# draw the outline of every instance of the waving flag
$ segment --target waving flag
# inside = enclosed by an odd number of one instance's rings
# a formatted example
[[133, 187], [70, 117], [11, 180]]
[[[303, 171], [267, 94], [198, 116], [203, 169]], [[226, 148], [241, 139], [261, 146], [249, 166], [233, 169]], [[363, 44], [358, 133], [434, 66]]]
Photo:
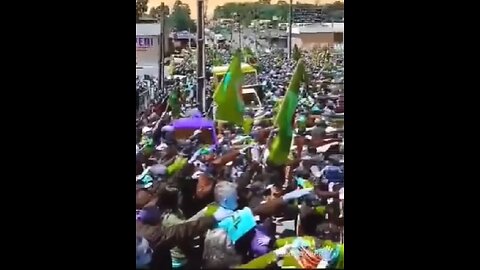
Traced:
[[173, 118], [177, 118], [180, 117], [181, 109], [179, 94], [178, 90], [173, 90], [170, 94], [168, 100], [168, 104], [171, 109]]
[[243, 119], [245, 108], [241, 93], [241, 89], [243, 76], [241, 69], [240, 54], [238, 51], [234, 56], [226, 74], [217, 88], [214, 94], [214, 100], [217, 104], [216, 115], [216, 119], [227, 121], [241, 126], [243, 123]]
[[175, 65], [173, 57], [172, 57], [170, 61], [170, 64], [168, 68], [168, 72], [169, 76], [172, 76], [173, 77], [175, 73]]
[[297, 64], [296, 68], [291, 80], [289, 87], [280, 107], [279, 111], [275, 119], [275, 123], [279, 130], [271, 146], [268, 160], [275, 165], [282, 165], [286, 163], [289, 155], [293, 137], [293, 122], [297, 105], [300, 86], [300, 84], [304, 77], [305, 69], [304, 64], [302, 59], [300, 59]]

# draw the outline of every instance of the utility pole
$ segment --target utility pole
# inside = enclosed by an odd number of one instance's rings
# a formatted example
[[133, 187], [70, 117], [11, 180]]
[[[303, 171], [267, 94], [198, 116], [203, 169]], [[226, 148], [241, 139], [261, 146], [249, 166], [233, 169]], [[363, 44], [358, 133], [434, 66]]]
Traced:
[[166, 17], [164, 2], [161, 2], [160, 9], [161, 9], [160, 14], [159, 22], [160, 28], [160, 32], [158, 41], [159, 47], [159, 67], [158, 71], [159, 89], [163, 95], [164, 91], [164, 74], [165, 66], [164, 68], [165, 47], [165, 15]]
[[293, 0], [290, 0], [289, 13], [289, 28], [287, 44], [287, 48], [288, 52], [287, 55], [288, 59], [291, 59], [292, 49], [292, 34], [293, 16]]
[[204, 113], [206, 109], [205, 98], [205, 48], [204, 35], [205, 37], [204, 24], [205, 21], [204, 16], [204, 0], [197, 0], [197, 35], [196, 39], [197, 45], [197, 98], [198, 108], [200, 112]]
[[258, 34], [258, 22], [255, 22], [254, 29], [255, 33], [254, 34], [254, 39], [255, 53], [257, 53], [258, 49], [258, 40], [257, 42], [258, 36], [257, 38]]
[[258, 34], [258, 18], [259, 18], [258, 14], [258, 10], [255, 10], [254, 13], [255, 13], [254, 20], [254, 39], [255, 53], [257, 53], [258, 49], [258, 40], [257, 42]]
[[235, 29], [235, 25], [237, 26], [239, 42], [239, 47], [241, 51], [242, 49], [242, 41], [241, 30], [240, 19], [240, 15], [237, 13], [235, 13], [234, 16], [234, 25], [233, 29]]
[[240, 22], [239, 21], [238, 27], [239, 43], [239, 47], [241, 51], [242, 49], [242, 35]]

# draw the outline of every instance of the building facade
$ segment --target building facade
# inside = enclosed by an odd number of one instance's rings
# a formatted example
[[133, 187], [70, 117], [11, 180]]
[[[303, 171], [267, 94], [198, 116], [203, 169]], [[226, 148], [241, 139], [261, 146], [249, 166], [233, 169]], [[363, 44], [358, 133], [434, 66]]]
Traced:
[[[159, 43], [160, 27], [160, 23], [136, 23], [136, 61], [137, 75], [141, 76], [145, 74], [153, 76], [158, 77], [158, 66], [160, 54]], [[164, 46], [166, 55], [170, 47], [168, 40], [168, 29], [165, 29], [165, 44]]]
[[327, 24], [315, 24], [292, 28], [292, 45], [297, 45], [299, 48], [308, 50], [312, 49], [316, 47], [323, 47], [325, 46], [330, 47], [337, 46], [344, 43], [344, 27], [343, 23], [329, 23]]

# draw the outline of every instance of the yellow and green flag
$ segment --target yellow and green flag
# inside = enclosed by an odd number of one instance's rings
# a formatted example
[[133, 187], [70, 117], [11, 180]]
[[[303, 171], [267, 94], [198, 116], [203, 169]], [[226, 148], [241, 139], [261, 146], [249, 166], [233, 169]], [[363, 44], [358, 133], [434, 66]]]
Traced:
[[250, 117], [246, 117], [244, 120], [243, 125], [243, 130], [244, 134], [249, 135], [253, 127], [254, 119]]
[[302, 58], [298, 62], [290, 83], [275, 120], [275, 124], [278, 128], [278, 134], [275, 138], [271, 146], [268, 160], [275, 165], [284, 165], [288, 160], [293, 137], [293, 129], [294, 131], [293, 123], [299, 95], [300, 83], [303, 81], [305, 70], [304, 64]]
[[222, 120], [242, 126], [243, 122], [245, 107], [241, 93], [241, 89], [243, 77], [241, 70], [240, 52], [237, 52], [234, 56], [228, 70], [215, 92], [213, 98], [217, 105], [216, 114], [216, 119]]
[[174, 162], [174, 163], [168, 166], [167, 169], [167, 175], [170, 176], [174, 175], [176, 173], [182, 169], [187, 165], [188, 161], [186, 158], [177, 158]]
[[170, 64], [168, 68], [168, 74], [173, 77], [175, 73], [175, 66], [174, 59], [175, 58], [171, 57]]

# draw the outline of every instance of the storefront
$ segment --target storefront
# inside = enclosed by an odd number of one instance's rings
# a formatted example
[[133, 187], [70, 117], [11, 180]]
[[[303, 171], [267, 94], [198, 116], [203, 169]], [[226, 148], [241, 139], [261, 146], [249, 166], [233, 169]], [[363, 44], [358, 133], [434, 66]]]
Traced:
[[314, 24], [305, 26], [295, 27], [292, 28], [292, 44], [296, 45], [300, 48], [305, 49], [312, 49], [316, 47], [331, 47], [335, 46], [339, 44], [343, 44], [344, 30], [344, 23], [329, 23], [327, 24]]
[[159, 49], [158, 38], [160, 31], [160, 24], [150, 23], [152, 24], [136, 24], [136, 61], [137, 75], [142, 76], [145, 74], [157, 77], [158, 75]]

